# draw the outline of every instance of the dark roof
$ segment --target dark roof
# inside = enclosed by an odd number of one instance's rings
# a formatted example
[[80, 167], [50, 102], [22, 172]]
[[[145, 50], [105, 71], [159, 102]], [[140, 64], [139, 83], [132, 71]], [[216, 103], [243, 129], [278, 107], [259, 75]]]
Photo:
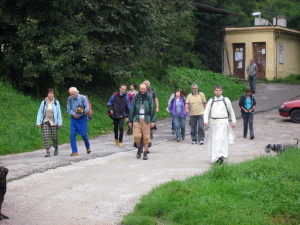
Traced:
[[199, 10], [197, 11], [199, 11], [207, 13], [221, 14], [226, 15], [227, 15], [244, 16], [245, 16], [245, 15], [230, 11], [217, 8], [206, 5], [201, 4], [194, 2], [191, 3]]

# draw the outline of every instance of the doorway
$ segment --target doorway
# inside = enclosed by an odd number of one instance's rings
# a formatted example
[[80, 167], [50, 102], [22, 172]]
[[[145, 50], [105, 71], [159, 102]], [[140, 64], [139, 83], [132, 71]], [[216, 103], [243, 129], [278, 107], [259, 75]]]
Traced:
[[234, 43], [233, 46], [233, 75], [238, 77], [242, 79], [245, 79], [245, 44], [243, 43]]
[[266, 42], [256, 42], [258, 43], [253, 43], [253, 59], [256, 64], [258, 68], [257, 78], [260, 79], [265, 79], [266, 77]]

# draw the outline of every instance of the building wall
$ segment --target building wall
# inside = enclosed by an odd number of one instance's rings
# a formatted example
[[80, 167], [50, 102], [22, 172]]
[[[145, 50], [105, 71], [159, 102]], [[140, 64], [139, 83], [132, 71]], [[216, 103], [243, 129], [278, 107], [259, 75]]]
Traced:
[[[249, 28], [226, 28], [226, 32], [227, 48], [231, 73], [233, 75], [233, 43], [244, 43], [246, 51], [245, 58], [245, 79], [248, 79], [248, 76], [246, 72], [247, 65], [249, 64], [249, 60], [253, 57], [253, 43], [258, 42], [266, 42], [266, 68], [265, 75], [266, 79], [270, 80], [276, 78], [282, 78], [287, 76], [293, 73], [300, 73], [300, 32], [296, 31], [293, 34], [285, 31], [289, 29], [278, 29], [275, 27], [251, 27]], [[226, 50], [225, 48], [224, 57], [224, 69], [223, 74], [229, 75], [230, 73], [228, 65]], [[279, 43], [282, 43], [284, 47], [283, 55], [284, 63], [279, 65]]]
[[[277, 68], [277, 78], [283, 78], [290, 75], [291, 74], [300, 74], [300, 36], [286, 33], [280, 33], [278, 38], [277, 41], [277, 49], [278, 47], [277, 56], [278, 61]], [[282, 42], [284, 48], [283, 51], [283, 64], [281, 64], [279, 58], [280, 58], [279, 47]]]

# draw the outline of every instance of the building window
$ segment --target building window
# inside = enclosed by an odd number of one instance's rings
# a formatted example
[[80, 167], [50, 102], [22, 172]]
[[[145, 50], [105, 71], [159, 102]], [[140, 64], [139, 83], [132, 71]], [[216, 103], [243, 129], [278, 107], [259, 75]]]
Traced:
[[279, 43], [279, 64], [284, 64], [284, 44], [283, 43]]

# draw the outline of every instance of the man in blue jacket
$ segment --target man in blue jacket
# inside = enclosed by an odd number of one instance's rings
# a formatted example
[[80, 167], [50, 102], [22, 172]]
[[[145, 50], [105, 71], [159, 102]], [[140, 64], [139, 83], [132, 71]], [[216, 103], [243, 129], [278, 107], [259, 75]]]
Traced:
[[87, 113], [89, 110], [89, 108], [87, 100], [85, 96], [80, 94], [76, 87], [70, 87], [69, 92], [70, 96], [68, 97], [67, 112], [67, 113], [71, 115], [70, 128], [70, 140], [71, 144], [72, 152], [71, 156], [77, 156], [78, 154], [77, 146], [76, 141], [76, 134], [79, 133], [84, 141], [87, 153], [88, 155], [91, 151], [90, 144], [88, 139], [87, 130]]

